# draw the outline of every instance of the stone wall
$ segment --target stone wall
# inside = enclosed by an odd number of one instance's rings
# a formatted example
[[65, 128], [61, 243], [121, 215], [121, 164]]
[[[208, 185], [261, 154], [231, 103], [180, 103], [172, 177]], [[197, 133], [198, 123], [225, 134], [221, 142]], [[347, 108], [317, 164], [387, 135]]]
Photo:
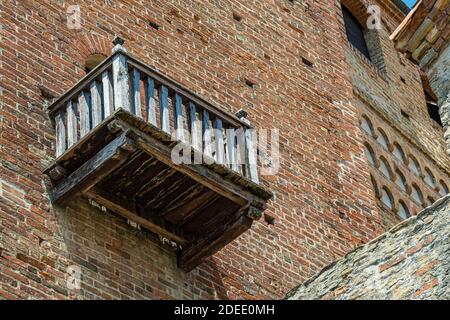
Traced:
[[352, 251], [324, 269], [300, 286], [288, 293], [286, 299], [450, 299], [450, 194], [425, 209], [416, 216], [407, 219], [379, 237]]

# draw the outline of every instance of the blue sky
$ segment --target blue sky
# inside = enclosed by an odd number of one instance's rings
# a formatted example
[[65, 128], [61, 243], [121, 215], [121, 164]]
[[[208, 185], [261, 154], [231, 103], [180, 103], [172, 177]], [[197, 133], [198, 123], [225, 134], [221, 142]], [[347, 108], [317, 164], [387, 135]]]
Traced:
[[417, 0], [403, 0], [403, 1], [408, 7], [412, 8], [412, 7], [416, 1]]

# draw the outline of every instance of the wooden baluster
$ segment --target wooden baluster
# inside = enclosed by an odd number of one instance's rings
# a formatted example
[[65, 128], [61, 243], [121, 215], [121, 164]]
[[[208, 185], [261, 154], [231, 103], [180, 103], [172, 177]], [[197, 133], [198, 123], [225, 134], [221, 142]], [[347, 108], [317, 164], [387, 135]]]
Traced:
[[166, 86], [162, 85], [159, 88], [159, 96], [160, 116], [160, 120], [161, 130], [162, 130], [167, 133], [170, 133], [169, 113], [168, 106], [168, 89]]
[[237, 138], [238, 152], [239, 153], [238, 158], [238, 162], [239, 162], [238, 166], [238, 170], [241, 174], [246, 176], [248, 170], [247, 166], [246, 151], [246, 144], [245, 146], [246, 141], [245, 136], [245, 132], [243, 126], [236, 131]]
[[182, 98], [179, 94], [175, 93], [173, 100], [174, 123], [174, 127], [176, 131], [176, 138], [181, 141], [185, 141], [184, 133], [182, 109]]
[[92, 126], [95, 127], [102, 122], [102, 103], [101, 99], [100, 86], [98, 82], [94, 80], [90, 83], [91, 102], [92, 122]]
[[118, 51], [113, 58], [112, 64], [113, 74], [114, 99], [115, 109], [122, 108], [127, 111], [130, 111], [130, 94], [128, 76], [127, 60], [125, 55]]
[[145, 82], [146, 102], [146, 112], [147, 122], [151, 123], [153, 126], [157, 126], [156, 119], [156, 102], [154, 96], [154, 81], [151, 77], [147, 77]]
[[257, 170], [256, 146], [256, 134], [254, 129], [245, 129], [245, 142], [246, 149], [245, 147], [246, 157], [246, 173], [247, 177], [251, 179], [254, 182], [258, 184], [259, 180]]
[[134, 68], [133, 67], [132, 74], [132, 79], [131, 81], [132, 85], [131, 94], [133, 105], [133, 113], [138, 117], [142, 118], [141, 106], [140, 83], [140, 73], [138, 69]]
[[55, 118], [56, 126], [56, 157], [58, 157], [63, 154], [66, 149], [66, 130], [64, 122], [64, 115], [62, 111], [57, 114]]
[[87, 134], [90, 130], [90, 126], [89, 107], [87, 101], [86, 94], [83, 92], [81, 92], [78, 98], [78, 107], [80, 115], [80, 138], [81, 138]]
[[205, 110], [203, 110], [202, 128], [203, 138], [204, 154], [209, 157], [212, 157], [211, 142], [211, 129], [209, 121], [209, 112]]
[[216, 117], [214, 121], [214, 126], [215, 146], [215, 159], [217, 163], [222, 164], [224, 163], [224, 141], [223, 136], [222, 121], [220, 118]]
[[108, 71], [104, 71], [102, 74], [102, 86], [103, 96], [104, 110], [104, 114], [105, 118], [109, 116], [113, 113], [114, 113], [113, 94], [113, 89], [111, 79], [111, 77]]
[[71, 101], [69, 101], [67, 105], [67, 136], [68, 148], [69, 148], [76, 143], [78, 138], [77, 133], [78, 128], [77, 127], [77, 122], [75, 104]]
[[196, 107], [194, 103], [189, 101], [187, 104], [187, 112], [189, 120], [189, 125], [191, 137], [191, 146], [197, 150], [201, 152], [202, 148], [201, 139], [199, 139], [199, 122], [196, 111]]
[[227, 162], [232, 170], [238, 172], [239, 168], [237, 162], [236, 138], [236, 132], [234, 128], [229, 128], [226, 130], [227, 150]]

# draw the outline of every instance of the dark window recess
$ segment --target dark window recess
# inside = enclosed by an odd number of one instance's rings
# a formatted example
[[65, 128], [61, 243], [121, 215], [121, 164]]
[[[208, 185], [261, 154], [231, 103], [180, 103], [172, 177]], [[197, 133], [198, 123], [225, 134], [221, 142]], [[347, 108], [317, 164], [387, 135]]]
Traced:
[[443, 126], [439, 113], [439, 109], [436, 101], [427, 93], [425, 93], [427, 107], [430, 118], [432, 119], [438, 124], [442, 127]]
[[366, 57], [370, 60], [370, 57], [367, 45], [365, 40], [363, 27], [356, 18], [346, 7], [342, 6], [343, 15], [346, 32], [347, 38], [350, 43], [356, 48]]

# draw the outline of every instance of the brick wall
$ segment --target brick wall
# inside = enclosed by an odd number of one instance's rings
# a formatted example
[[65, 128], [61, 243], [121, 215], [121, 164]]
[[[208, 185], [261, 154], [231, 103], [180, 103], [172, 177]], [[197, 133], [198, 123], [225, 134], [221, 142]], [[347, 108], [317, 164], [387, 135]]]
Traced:
[[448, 223], [450, 216], [450, 196], [448, 195], [424, 210], [416, 216], [404, 221], [381, 236], [350, 252], [345, 256], [327, 267], [302, 285], [294, 289], [287, 295], [287, 299], [450, 299], [448, 274], [450, 270], [450, 257], [448, 253], [450, 248], [450, 227]]
[[[380, 213], [383, 227], [387, 230], [401, 220], [398, 214], [400, 201], [411, 214], [415, 214], [447, 193], [439, 190], [448, 190], [450, 178], [450, 162], [447, 154], [443, 128], [437, 125], [428, 115], [420, 73], [417, 66], [396, 50], [394, 44], [389, 37], [397, 25], [396, 17], [388, 13], [382, 2], [378, 2], [381, 8], [381, 30], [367, 30], [365, 36], [371, 58], [371, 61], [364, 56], [348, 42], [345, 49], [358, 114], [360, 119], [364, 117], [370, 122], [373, 131], [370, 135], [363, 131], [363, 140], [374, 152], [376, 163], [370, 166], [370, 173], [376, 183], [375, 190], [377, 194], [377, 206]], [[352, 7], [355, 15], [365, 16], [367, 6], [373, 3], [368, 1], [352, 1]], [[392, 198], [393, 208], [387, 208], [380, 200], [382, 188], [388, 189]], [[386, 161], [391, 172], [390, 178], [380, 172], [380, 161], [383, 157]], [[400, 188], [395, 184], [399, 172], [406, 180], [405, 189]], [[393, 155], [395, 145], [399, 146], [404, 154], [404, 159], [399, 159]], [[387, 148], [383, 148], [378, 141], [382, 131], [387, 137]], [[418, 162], [419, 173], [412, 172], [410, 168], [411, 158]], [[430, 172], [436, 182], [432, 184], [425, 182], [427, 172]], [[417, 189], [422, 196], [420, 200], [412, 197], [413, 187]]]
[[[0, 298], [281, 298], [287, 291], [354, 247], [373, 238], [384, 230], [370, 181], [370, 169], [363, 155], [363, 141], [348, 63], [342, 58], [348, 54], [339, 5], [336, 1], [178, 1], [147, 2], [80, 1], [82, 21], [81, 30], [68, 29], [66, 23], [67, 3], [59, 1], [2, 1], [0, 7], [2, 18], [0, 116]], [[126, 39], [125, 46], [130, 53], [209, 100], [231, 112], [245, 108], [253, 125], [262, 128], [280, 128], [281, 170], [276, 176], [263, 177], [262, 182], [274, 192], [275, 196], [266, 213], [276, 218], [274, 225], [259, 221], [246, 233], [190, 273], [181, 272], [176, 266], [175, 253], [160, 246], [148, 232], [135, 229], [113, 213], [96, 209], [83, 199], [74, 200], [68, 207], [56, 208], [50, 204], [42, 171], [54, 156], [54, 131], [45, 110], [47, 105], [85, 74], [84, 63], [91, 54], [110, 54], [110, 40], [117, 34]], [[82, 273], [82, 290], [69, 290], [66, 285], [68, 266], [79, 266]], [[418, 74], [411, 65], [409, 71], [413, 79]], [[246, 85], [246, 79], [255, 82], [253, 88]], [[422, 132], [432, 141], [435, 137]], [[415, 92], [419, 86], [410, 89]]]

